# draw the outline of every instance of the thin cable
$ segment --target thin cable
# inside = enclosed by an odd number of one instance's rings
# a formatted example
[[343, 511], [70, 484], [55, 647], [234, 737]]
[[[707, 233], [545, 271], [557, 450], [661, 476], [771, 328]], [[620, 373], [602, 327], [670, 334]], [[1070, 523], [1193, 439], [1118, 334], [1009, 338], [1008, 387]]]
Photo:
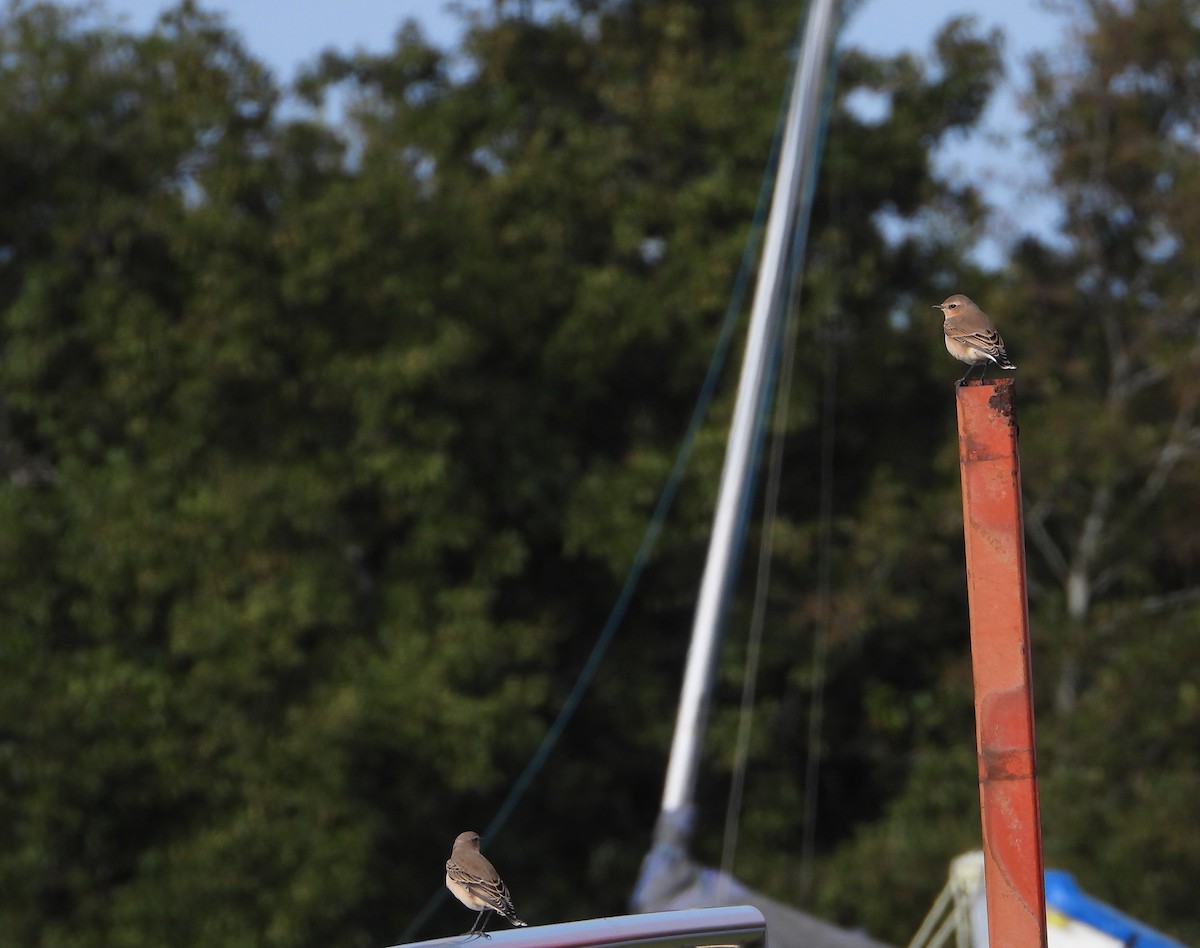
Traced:
[[833, 477], [835, 447], [837, 352], [834, 313], [826, 330], [825, 362], [820, 473], [817, 619], [814, 630], [812, 665], [813, 682], [810, 704], [805, 781], [805, 801], [799, 879], [800, 905], [806, 904], [811, 896], [814, 874], [815, 846], [824, 704], [824, 693], [831, 613]]
[[[777, 515], [789, 405], [788, 394], [791, 390], [798, 336], [799, 300], [790, 307], [784, 333], [784, 356], [775, 405], [774, 432], [770, 449], [755, 589], [750, 625], [731, 785], [727, 804], [717, 902], [721, 905], [721, 888], [733, 874], [753, 718], [753, 714], [773, 555], [774, 525]], [[799, 273], [799, 261], [793, 259], [790, 283], [794, 285]]]
[[[782, 139], [782, 117], [781, 113], [760, 189], [756, 208], [731, 296], [708, 369], [676, 458], [616, 601], [600, 634], [572, 689], [536, 751], [509, 791], [499, 810], [482, 835], [490, 842], [502, 828], [560, 738], [596, 672], [627, 610], [680, 485], [701, 426], [712, 401], [742, 310], [750, 277], [755, 268], [756, 252], [765, 219]], [[401, 942], [408, 942], [420, 931], [447, 895], [448, 890], [440, 886], [402, 933]]]

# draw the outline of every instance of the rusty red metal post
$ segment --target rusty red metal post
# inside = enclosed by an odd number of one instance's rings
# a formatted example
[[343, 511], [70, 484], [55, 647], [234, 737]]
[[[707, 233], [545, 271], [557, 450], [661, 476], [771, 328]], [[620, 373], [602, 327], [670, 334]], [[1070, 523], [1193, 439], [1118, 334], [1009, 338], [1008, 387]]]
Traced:
[[1047, 945], [1047, 931], [1039, 801], [1037, 782], [1024, 543], [1014, 379], [965, 384], [956, 387], [968, 589], [989, 941], [992, 948]]

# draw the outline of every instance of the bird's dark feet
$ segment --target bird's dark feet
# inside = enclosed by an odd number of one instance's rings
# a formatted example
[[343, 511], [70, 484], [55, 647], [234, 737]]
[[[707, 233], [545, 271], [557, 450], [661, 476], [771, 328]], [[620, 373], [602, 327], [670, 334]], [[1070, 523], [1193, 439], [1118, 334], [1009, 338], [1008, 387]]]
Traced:
[[485, 909], [479, 913], [471, 930], [464, 936], [469, 940], [479, 937], [490, 940], [490, 935], [485, 930], [490, 919], [491, 915], [491, 911]]

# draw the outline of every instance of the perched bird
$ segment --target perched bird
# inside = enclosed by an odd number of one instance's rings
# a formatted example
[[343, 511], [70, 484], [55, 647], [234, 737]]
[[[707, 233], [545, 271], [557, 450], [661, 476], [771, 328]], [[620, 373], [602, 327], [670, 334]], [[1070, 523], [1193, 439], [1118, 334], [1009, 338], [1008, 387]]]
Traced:
[[484, 935], [490, 911], [502, 914], [514, 927], [526, 927], [527, 923], [517, 917], [509, 891], [490, 862], [480, 852], [480, 837], [477, 832], [467, 831], [458, 835], [454, 843], [451, 855], [446, 864], [446, 885], [459, 901], [479, 914], [468, 935]]
[[990, 363], [1007, 370], [1015, 369], [1008, 356], [1002, 339], [989, 317], [969, 298], [960, 294], [949, 296], [943, 303], [933, 306], [944, 314], [945, 345], [951, 355], [969, 366], [959, 383], [965, 382], [974, 366], [982, 366], [980, 378], [982, 380]]

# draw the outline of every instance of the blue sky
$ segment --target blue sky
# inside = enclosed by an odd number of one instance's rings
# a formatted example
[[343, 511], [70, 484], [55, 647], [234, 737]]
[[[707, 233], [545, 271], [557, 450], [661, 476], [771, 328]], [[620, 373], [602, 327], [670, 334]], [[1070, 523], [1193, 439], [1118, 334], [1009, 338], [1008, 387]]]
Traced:
[[[202, 6], [223, 11], [247, 39], [250, 48], [286, 75], [324, 47], [386, 49], [399, 22], [408, 16], [421, 22], [433, 39], [445, 42], [455, 37], [458, 19], [441, 0], [201, 0]], [[998, 5], [994, 0], [919, 0], [865, 0], [851, 22], [847, 36], [853, 43], [889, 53], [900, 49], [924, 50], [936, 29], [954, 14], [977, 15], [984, 24], [1004, 27], [1016, 52], [1050, 44], [1059, 32], [1059, 19], [1044, 10], [1041, 0], [1026, 0]], [[106, 0], [109, 10], [128, 15], [131, 26], [147, 28], [161, 10], [171, 5], [167, 0]], [[467, 0], [466, 6], [485, 6], [478, 0]]]
[[[1045, 9], [1044, 0], [1021, 0], [1000, 4], [992, 0], [864, 0], [846, 29], [845, 41], [878, 53], [926, 52], [937, 29], [954, 15], [974, 15], [984, 27], [999, 26], [1005, 31], [1009, 79], [989, 109], [981, 132], [949, 146], [939, 154], [939, 167], [954, 178], [978, 184], [998, 210], [997, 223], [1001, 236], [1031, 226], [1044, 231], [1052, 224], [1056, 208], [1039, 190], [1044, 171], [1022, 139], [1023, 124], [1016, 101], [1026, 82], [1022, 62], [1032, 51], [1052, 49], [1062, 41], [1063, 20]], [[457, 36], [459, 19], [442, 0], [200, 0], [202, 7], [223, 11], [254, 54], [268, 63], [282, 81], [291, 78], [299, 66], [310, 61], [324, 48], [386, 50], [399, 24], [408, 17], [417, 20], [434, 43], [448, 46]], [[147, 29], [162, 10], [173, 4], [165, 0], [106, 0], [106, 6], [136, 29]], [[994, 263], [999, 258], [994, 248], [983, 250], [982, 258]], [[490, 0], [465, 0], [464, 6], [487, 8]]]

